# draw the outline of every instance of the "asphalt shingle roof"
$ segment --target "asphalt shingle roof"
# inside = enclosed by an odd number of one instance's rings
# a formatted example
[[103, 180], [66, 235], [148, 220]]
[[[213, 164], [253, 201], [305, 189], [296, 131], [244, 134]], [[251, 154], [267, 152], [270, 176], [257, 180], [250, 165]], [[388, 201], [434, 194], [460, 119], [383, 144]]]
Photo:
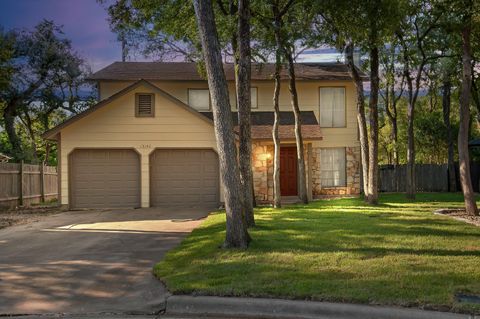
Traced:
[[[251, 114], [251, 125], [273, 125], [274, 121], [274, 111], [252, 111]], [[300, 113], [303, 125], [319, 125], [315, 115], [313, 111], [301, 111]], [[280, 114], [280, 125], [295, 125], [294, 115], [292, 111], [281, 111]], [[234, 125], [238, 125], [238, 116], [237, 112], [232, 112], [232, 120]], [[213, 116], [212, 112], [199, 112], [211, 120], [213, 120]]]
[[[161, 81], [165, 80], [176, 81], [186, 81], [205, 80], [198, 71], [196, 64], [187, 62], [114, 62], [114, 63], [92, 74], [88, 79], [97, 81], [99, 80], [136, 81], [142, 79], [152, 81]], [[342, 63], [296, 63], [295, 68], [297, 80], [351, 80], [348, 69], [348, 66]], [[272, 62], [263, 64], [252, 64], [252, 80], [272, 80], [275, 66]], [[227, 80], [234, 81], [234, 69], [233, 64], [224, 64], [224, 68]], [[287, 67], [283, 66], [281, 74], [281, 79], [288, 79]], [[361, 72], [360, 73], [366, 80], [366, 76]]]
[[[255, 140], [272, 140], [272, 133], [274, 118], [274, 112], [268, 111], [251, 112], [251, 137]], [[313, 111], [301, 111], [302, 126], [301, 129], [302, 135], [305, 140], [321, 140], [322, 136], [319, 124]], [[289, 111], [282, 111], [280, 114], [280, 119], [279, 134], [280, 140], [295, 140], [295, 134], [294, 127], [295, 121], [293, 112]], [[238, 112], [232, 112], [232, 120], [235, 127], [235, 131], [238, 132]], [[212, 112], [199, 112], [210, 120], [213, 120], [213, 116]]]

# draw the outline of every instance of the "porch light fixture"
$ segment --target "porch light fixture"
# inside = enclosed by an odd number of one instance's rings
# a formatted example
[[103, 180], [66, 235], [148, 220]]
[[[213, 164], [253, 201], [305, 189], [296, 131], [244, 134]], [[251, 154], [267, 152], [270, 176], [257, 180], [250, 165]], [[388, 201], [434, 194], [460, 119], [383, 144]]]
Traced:
[[266, 153], [262, 153], [258, 155], [258, 159], [262, 161], [271, 159], [272, 156], [270, 152], [264, 152]]

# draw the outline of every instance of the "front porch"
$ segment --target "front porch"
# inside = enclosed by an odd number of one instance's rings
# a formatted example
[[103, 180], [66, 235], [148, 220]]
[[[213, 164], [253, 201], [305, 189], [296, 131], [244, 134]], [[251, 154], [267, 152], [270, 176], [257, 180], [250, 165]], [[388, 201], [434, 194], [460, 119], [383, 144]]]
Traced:
[[[355, 139], [350, 140], [331, 138], [331, 133], [328, 141], [323, 140], [324, 136], [314, 111], [304, 111], [300, 112], [302, 124], [301, 129], [304, 145], [304, 152], [308, 200], [329, 196], [360, 195], [360, 147]], [[252, 166], [254, 190], [256, 202], [262, 204], [273, 203], [273, 168], [274, 146], [272, 136], [272, 131], [274, 120], [274, 112], [251, 112]], [[288, 202], [294, 202], [298, 196], [298, 169], [295, 133], [295, 120], [293, 112], [280, 112], [279, 138], [281, 144], [280, 153], [280, 186], [282, 199], [288, 197]], [[237, 114], [232, 113], [232, 120], [237, 125]], [[204, 115], [211, 116], [210, 112]], [[235, 129], [238, 133], [238, 125]]]
[[[345, 147], [345, 176], [343, 185], [333, 186], [325, 186], [325, 181], [322, 182], [321, 151], [322, 151], [321, 143], [314, 141], [306, 141], [304, 144], [307, 187], [307, 192], [310, 200], [323, 197], [327, 195], [360, 195], [360, 151], [359, 147]], [[252, 145], [252, 162], [253, 180], [256, 203], [264, 204], [273, 202], [273, 166], [274, 146], [272, 141], [254, 141]], [[298, 183], [298, 176], [295, 161], [295, 168], [289, 162], [288, 158], [292, 151], [296, 154], [296, 145], [290, 140], [282, 143], [280, 152], [281, 162], [280, 173], [281, 175], [281, 188], [282, 200], [295, 201], [298, 189], [297, 185], [289, 186], [292, 182]], [[289, 175], [285, 178], [282, 178], [284, 174]]]

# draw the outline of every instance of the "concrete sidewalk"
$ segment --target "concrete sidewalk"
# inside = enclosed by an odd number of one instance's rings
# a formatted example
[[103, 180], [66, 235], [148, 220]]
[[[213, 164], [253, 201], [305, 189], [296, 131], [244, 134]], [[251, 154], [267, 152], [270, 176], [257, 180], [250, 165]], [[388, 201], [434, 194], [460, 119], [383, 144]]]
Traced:
[[336, 303], [287, 300], [275, 299], [249, 298], [212, 297], [204, 296], [172, 296], [167, 297], [166, 308], [162, 307], [157, 309], [159, 315], [146, 315], [122, 313], [95, 313], [73, 314], [64, 313], [22, 316], [22, 319], [56, 319], [60, 318], [69, 319], [191, 319], [197, 318], [210, 319], [268, 319], [272, 318], [287, 319], [480, 319], [480, 316], [442, 312], [426, 311], [415, 309]]
[[337, 303], [301, 301], [274, 299], [250, 298], [211, 297], [201, 296], [197, 297], [189, 296], [170, 296], [166, 303], [166, 316], [189, 316], [194, 318], [211, 316], [216, 317], [256, 318], [309, 319], [428, 319], [479, 319], [480, 316], [442, 312], [428, 311], [413, 309]]

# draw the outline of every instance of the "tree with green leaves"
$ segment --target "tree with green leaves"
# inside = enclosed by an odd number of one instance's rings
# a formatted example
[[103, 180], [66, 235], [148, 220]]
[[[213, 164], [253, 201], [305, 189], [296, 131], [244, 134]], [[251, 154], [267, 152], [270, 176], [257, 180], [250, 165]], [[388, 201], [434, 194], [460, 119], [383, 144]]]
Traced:
[[273, 78], [274, 84], [273, 100], [274, 120], [272, 128], [272, 137], [274, 146], [273, 167], [273, 208], [281, 208], [280, 166], [280, 140], [279, 136], [280, 116], [279, 100], [281, 87], [281, 74], [283, 58], [282, 49], [283, 43], [282, 39], [283, 21], [283, 17], [286, 13], [293, 2], [292, 1], [282, 4], [278, 1], [266, 2], [257, 2], [253, 2], [254, 23], [257, 27], [256, 48], [257, 52], [263, 52], [264, 60], [267, 60], [268, 55], [273, 52], [275, 63]]
[[476, 12], [480, 9], [478, 9], [478, 2], [475, 2], [473, 7], [472, 24], [472, 30], [470, 39], [471, 43], [472, 57], [472, 98], [475, 108], [477, 116], [476, 115], [477, 124], [480, 125], [480, 67], [479, 69], [480, 61], [480, 15]]
[[232, 0], [228, 1], [228, 9], [222, 0], [218, 0], [217, 3], [221, 13], [225, 19], [221, 24], [227, 31], [225, 33], [230, 36], [230, 43], [234, 65], [236, 97], [238, 112], [239, 140], [238, 144], [239, 152], [239, 162], [242, 191], [244, 197], [245, 213], [245, 217], [248, 227], [255, 227], [254, 211], [253, 213], [254, 199], [253, 172], [251, 167], [252, 157], [251, 128], [251, 58], [252, 60], [250, 41], [251, 43], [250, 26], [250, 0], [239, 0], [238, 3]]
[[295, 57], [296, 47], [305, 39], [305, 35], [310, 27], [313, 16], [312, 10], [308, 10], [308, 2], [297, 0], [272, 0], [267, 2], [257, 1], [253, 10], [256, 22], [257, 36], [254, 40], [265, 56], [273, 55], [275, 66], [275, 70], [273, 75], [274, 83], [273, 105], [274, 113], [274, 121], [272, 129], [272, 135], [274, 144], [273, 193], [274, 197], [273, 204], [276, 208], [281, 207], [280, 170], [280, 141], [278, 133], [280, 122], [279, 97], [281, 86], [281, 71], [285, 64], [288, 71], [290, 99], [295, 121], [295, 134], [298, 169], [299, 198], [304, 203], [308, 203], [308, 199], [303, 139], [301, 129], [301, 116], [296, 85], [295, 66]]
[[211, 0], [194, 0], [195, 12], [205, 65], [209, 88], [211, 95], [215, 132], [219, 157], [221, 177], [224, 187], [224, 195], [227, 219], [226, 222], [226, 238], [224, 243], [224, 247], [229, 248], [244, 248], [248, 247], [250, 239], [244, 217], [243, 209], [244, 209], [243, 197], [237, 195], [241, 193], [240, 173], [237, 161], [237, 155], [233, 131], [233, 127], [227, 82], [225, 76], [213, 9]]
[[[438, 105], [431, 109], [430, 101], [430, 97], [426, 95], [422, 95], [418, 99], [416, 107], [416, 115], [414, 125], [414, 131], [416, 150], [416, 164], [436, 164], [440, 165], [448, 163], [449, 151], [449, 134], [453, 137], [458, 135], [458, 87], [456, 84], [454, 90], [452, 88], [450, 118], [450, 132], [447, 128], [444, 117], [443, 107], [441, 102], [442, 98], [442, 88], [440, 87], [437, 93]], [[407, 162], [406, 151], [408, 143], [408, 134], [407, 111], [408, 101], [406, 97], [402, 97], [397, 104], [399, 164], [404, 166]], [[391, 123], [386, 115], [380, 117], [379, 146], [379, 160], [380, 164], [393, 164], [392, 151], [393, 143], [391, 139]], [[456, 151], [457, 143], [455, 137], [453, 140], [453, 163], [457, 158]], [[479, 133], [477, 128], [471, 133], [474, 137]]]
[[[35, 27], [33, 31], [13, 31], [1, 34], [2, 42], [8, 41], [10, 49], [8, 57], [2, 62], [2, 69], [7, 69], [9, 76], [4, 78], [0, 92], [0, 99], [3, 122], [10, 146], [11, 155], [17, 160], [25, 159], [26, 155], [23, 149], [23, 144], [17, 133], [17, 122], [23, 123], [28, 133], [33, 150], [34, 160], [39, 161], [36, 150], [36, 144], [38, 133], [32, 130], [36, 117], [43, 118], [43, 123], [50, 123], [48, 118], [55, 110], [64, 109], [74, 113], [78, 112], [78, 108], [89, 107], [80, 100], [79, 88], [85, 84], [84, 80], [89, 71], [84, 62], [72, 48], [70, 41], [63, 36], [62, 29], [51, 21], [44, 20]], [[61, 102], [50, 104], [52, 96], [61, 97]]]
[[384, 106], [385, 114], [390, 123], [390, 150], [392, 154], [391, 159], [389, 162], [395, 165], [399, 165], [399, 150], [398, 127], [398, 101], [402, 98], [404, 90], [405, 78], [398, 65], [400, 65], [399, 57], [400, 59], [399, 49], [396, 37], [392, 37], [388, 40], [388, 44], [380, 48], [380, 57], [381, 65], [380, 84], [381, 88], [380, 93], [384, 102]]
[[17, 34], [13, 32], [5, 32], [0, 26], [0, 91], [7, 89], [13, 73], [14, 69], [11, 60], [14, 56], [15, 52], [15, 42]]
[[[111, 28], [121, 36], [128, 35], [127, 44], [136, 49], [141, 48], [144, 55], [151, 56], [171, 57], [178, 54], [183, 56], [185, 60], [198, 63], [201, 73], [205, 73], [201, 46], [193, 8], [190, 2], [171, 0], [159, 6], [157, 2], [152, 0], [135, 1], [127, 0], [116, 0], [106, 8], [110, 17]], [[250, 65], [251, 61], [250, 38], [250, 6], [249, 1], [230, 1], [226, 2], [219, 0], [212, 6], [216, 19], [215, 21], [221, 52], [233, 59], [235, 74], [236, 102], [238, 109], [239, 137], [239, 161], [241, 176], [242, 193], [244, 198], [244, 210], [246, 222], [250, 226], [255, 226], [253, 207], [254, 203], [253, 188], [253, 176], [251, 166], [251, 134]], [[105, 5], [108, 1], [100, 0]]]
[[282, 49], [287, 62], [289, 78], [289, 90], [291, 98], [291, 104], [294, 115], [295, 123], [295, 134], [298, 168], [298, 175], [299, 197], [302, 203], [307, 204], [308, 200], [306, 174], [306, 168], [304, 154], [305, 154], [302, 134], [301, 130], [302, 122], [298, 99], [296, 84], [294, 57], [297, 45], [301, 45], [299, 42], [305, 39], [305, 34], [310, 28], [313, 17], [311, 7], [307, 2], [300, 2], [291, 6], [287, 12], [286, 20], [289, 23], [284, 23], [284, 26], [288, 27], [285, 33]]
[[242, 191], [245, 201], [245, 213], [247, 226], [251, 227], [255, 226], [255, 222], [253, 209], [254, 203], [254, 192], [252, 166], [251, 119], [251, 50], [250, 43], [251, 39], [250, 32], [250, 0], [238, 0], [238, 28], [237, 35], [238, 43], [235, 55], [238, 56], [235, 69], [236, 79], [236, 93], [238, 109], [239, 137], [239, 160]]
[[[117, 39], [122, 43], [122, 55], [127, 60], [138, 55], [157, 61], [179, 59], [189, 62], [198, 62], [201, 58], [193, 7], [191, 2], [179, 0], [166, 1], [160, 5], [154, 0], [97, 0], [107, 11], [111, 30], [117, 34]], [[222, 37], [221, 43], [225, 42]]]
[[455, 76], [460, 73], [459, 69], [460, 65], [459, 53], [456, 52], [461, 48], [456, 48], [459, 43], [460, 38], [441, 30], [444, 37], [448, 37], [450, 56], [442, 58], [432, 62], [429, 66], [427, 76], [430, 84], [428, 94], [430, 98], [430, 111], [433, 112], [436, 104], [431, 101], [441, 100], [443, 119], [443, 123], [445, 131], [445, 138], [447, 142], [447, 161], [449, 181], [449, 191], [456, 192], [456, 179], [454, 159], [455, 157], [454, 144], [454, 128], [452, 124], [452, 92], [455, 86], [458, 86], [459, 79]]
[[468, 143], [470, 115], [470, 106], [472, 86], [472, 50], [471, 46], [472, 26], [472, 22], [479, 17], [480, 9], [478, 5], [475, 5], [473, 0], [463, 0], [460, 8], [462, 8], [462, 17], [460, 26], [460, 30], [462, 41], [462, 75], [460, 99], [460, 123], [458, 137], [458, 144], [460, 179], [464, 196], [465, 207], [467, 214], [478, 216], [479, 212], [477, 207], [470, 176], [470, 165]]
[[432, 36], [439, 27], [444, 11], [432, 1], [410, 1], [406, 7], [407, 13], [404, 18], [399, 29], [396, 33], [401, 49], [401, 58], [406, 85], [406, 91], [408, 104], [407, 111], [408, 133], [407, 158], [407, 185], [406, 190], [407, 198], [414, 199], [416, 191], [415, 174], [415, 142], [414, 131], [415, 109], [420, 91], [424, 85], [423, 77], [427, 66], [434, 61], [445, 55], [437, 53], [440, 51], [445, 52], [444, 47], [445, 43], [442, 43], [442, 37], [438, 36]]
[[[362, 160], [365, 200], [372, 204], [378, 203], [378, 111], [379, 81], [379, 51], [387, 39], [393, 35], [398, 26], [403, 14], [400, 2], [392, 0], [376, 0], [374, 1], [354, 3], [347, 1], [326, 1], [318, 2], [317, 10], [318, 14], [315, 25], [316, 32], [315, 37], [319, 42], [323, 41], [336, 47], [341, 50], [345, 49], [347, 63], [356, 88], [357, 102], [357, 120], [359, 128], [359, 134]], [[370, 95], [368, 101], [368, 126], [366, 121], [363, 81], [354, 62], [353, 53], [356, 46], [368, 54], [368, 59], [370, 86]]]

